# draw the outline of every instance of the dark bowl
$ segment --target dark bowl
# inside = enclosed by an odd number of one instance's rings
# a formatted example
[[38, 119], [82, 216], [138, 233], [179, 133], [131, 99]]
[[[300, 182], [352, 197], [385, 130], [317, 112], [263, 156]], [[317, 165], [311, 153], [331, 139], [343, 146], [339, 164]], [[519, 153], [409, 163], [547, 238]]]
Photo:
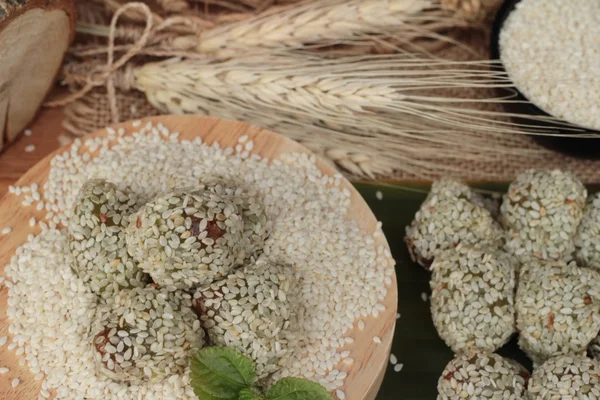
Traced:
[[[599, 131], [582, 128], [566, 123], [564, 124], [527, 119], [527, 116], [542, 116], [546, 117], [550, 115], [531, 103], [517, 88], [513, 99], [521, 102], [515, 103], [505, 103], [506, 112], [524, 116], [522, 118], [514, 117], [513, 122], [539, 126], [554, 133], [558, 133], [565, 136], [553, 136], [531, 135], [535, 141], [548, 148], [577, 157], [595, 159], [600, 158], [600, 138], [579, 137], [583, 134], [588, 135], [600, 135]], [[505, 0], [499, 9], [494, 20], [491, 33], [490, 54], [491, 59], [501, 61], [499, 43], [500, 31], [505, 21], [520, 0]], [[496, 68], [501, 71], [506, 72], [501, 62]]]

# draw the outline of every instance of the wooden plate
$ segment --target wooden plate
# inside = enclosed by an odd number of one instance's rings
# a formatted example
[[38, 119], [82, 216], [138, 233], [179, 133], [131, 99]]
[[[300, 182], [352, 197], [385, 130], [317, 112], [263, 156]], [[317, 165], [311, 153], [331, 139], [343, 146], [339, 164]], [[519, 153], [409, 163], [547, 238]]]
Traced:
[[[356, 323], [350, 334], [354, 339], [354, 343], [346, 346], [354, 360], [351, 368], [339, 364], [338, 369], [348, 373], [343, 390], [349, 400], [373, 400], [381, 384], [386, 367], [396, 322], [397, 296], [396, 280], [394, 275], [384, 302], [386, 309], [379, 314], [378, 318], [367, 317], [365, 330], [356, 329]], [[155, 124], [162, 123], [172, 132], [180, 132], [180, 139], [192, 139], [199, 136], [206, 143], [210, 144], [216, 141], [222, 146], [234, 146], [240, 136], [247, 135], [255, 144], [252, 152], [273, 160], [285, 153], [299, 152], [310, 153], [307, 149], [294, 141], [265, 130], [249, 126], [243, 123], [193, 116], [161, 116], [142, 120], [142, 125], [148, 122]], [[42, 218], [45, 212], [37, 212], [33, 206], [25, 207], [21, 205], [22, 197], [9, 194], [0, 200], [0, 227], [11, 226], [13, 231], [8, 235], [0, 235], [0, 265], [4, 275], [4, 266], [8, 264], [17, 247], [26, 242], [28, 234], [40, 232], [38, 226], [31, 228], [28, 223], [31, 217]], [[14, 352], [7, 349], [8, 344], [0, 348], [0, 367], [7, 367], [11, 370], [6, 374], [0, 376], [0, 399], [25, 400], [38, 399], [41, 383], [35, 380], [26, 366], [19, 366], [19, 359]], [[365, 233], [375, 232], [377, 220], [361, 196], [348, 181], [344, 180], [341, 185], [351, 191], [351, 204], [347, 218], [354, 220]], [[51, 154], [38, 163], [19, 179], [16, 186], [25, 186], [36, 182], [41, 189], [48, 176], [50, 160], [53, 156], [66, 150], [68, 146]], [[7, 299], [7, 288], [3, 287], [0, 291], [0, 337], [8, 335], [10, 344], [12, 338], [8, 331], [9, 322], [6, 315]], [[327, 163], [318, 158], [317, 165], [325, 173], [331, 175], [336, 171]], [[114, 129], [125, 128], [125, 136], [137, 130], [129, 122], [113, 126]], [[380, 236], [376, 244], [389, 247], [385, 238]], [[16, 388], [12, 388], [10, 383], [16, 377], [22, 381]], [[91, 136], [106, 136], [106, 131], [102, 129]], [[374, 336], [381, 337], [382, 344], [377, 344], [372, 341]]]

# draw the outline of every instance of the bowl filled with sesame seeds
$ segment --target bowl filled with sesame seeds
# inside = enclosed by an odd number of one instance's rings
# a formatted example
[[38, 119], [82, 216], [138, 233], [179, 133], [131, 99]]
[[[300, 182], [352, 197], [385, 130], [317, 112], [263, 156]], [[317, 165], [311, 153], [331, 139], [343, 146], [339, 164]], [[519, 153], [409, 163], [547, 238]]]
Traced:
[[600, 248], [600, 239], [596, 233], [598, 207], [597, 194], [588, 195], [588, 190], [573, 173], [556, 169], [535, 169], [521, 172], [500, 197], [488, 198], [462, 182], [448, 178], [435, 182], [410, 224], [406, 228], [405, 242], [413, 263], [426, 267], [430, 289], [429, 305], [431, 318], [437, 334], [455, 356], [448, 356], [446, 367], [438, 372], [437, 400], [479, 399], [521, 399], [538, 400], [571, 399], [600, 399], [600, 361], [597, 344], [600, 336], [600, 273], [596, 255]]
[[287, 378], [300, 378], [320, 384], [332, 399], [374, 399], [383, 377], [394, 331], [397, 299], [394, 263], [381, 227], [358, 192], [335, 170], [297, 143], [267, 131], [236, 122], [188, 116], [167, 116], [129, 122], [102, 130], [53, 153], [23, 176], [0, 203], [0, 263], [5, 264], [0, 302], [3, 313], [0, 328], [0, 372], [10, 381], [0, 391], [11, 399], [55, 398], [60, 399], [203, 399], [193, 382], [198, 376], [190, 372], [190, 360], [205, 349], [228, 348], [251, 362], [257, 386], [244, 395], [257, 395], [254, 390], [268, 390]]
[[597, 67], [600, 62], [597, 39], [600, 34], [600, 4], [594, 0], [504, 0], [496, 15], [491, 34], [491, 59], [500, 61], [499, 68], [504, 70], [517, 89], [513, 97], [516, 102], [508, 102], [505, 106], [517, 116], [522, 115], [541, 117], [535, 120], [516, 120], [528, 124], [533, 123], [548, 129], [549, 135], [533, 135], [538, 142], [555, 150], [579, 156], [598, 158], [598, 134], [600, 130], [600, 81], [597, 74]]

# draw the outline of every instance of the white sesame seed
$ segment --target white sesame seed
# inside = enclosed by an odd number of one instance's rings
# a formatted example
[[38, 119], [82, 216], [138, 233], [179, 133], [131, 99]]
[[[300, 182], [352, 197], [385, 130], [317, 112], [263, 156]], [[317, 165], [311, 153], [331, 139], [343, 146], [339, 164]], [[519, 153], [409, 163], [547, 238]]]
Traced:
[[7, 342], [8, 338], [7, 336], [2, 336], [4, 337], [0, 337], [0, 346], [4, 346]]
[[401, 318], [401, 314], [399, 312], [398, 314], [397, 312], [396, 317], [397, 320]]
[[383, 198], [383, 193], [379, 190], [375, 192], [375, 195], [378, 200], [382, 200]]
[[24, 149], [25, 152], [31, 152], [35, 151], [36, 147], [35, 145], [31, 144], [29, 145], [27, 145]]
[[400, 372], [402, 370], [404, 365], [401, 363], [397, 364], [395, 364], [394, 367], [394, 371], [396, 372]]
[[365, 324], [363, 320], [359, 320], [358, 324], [358, 328], [361, 330], [363, 330], [365, 328]]
[[373, 338], [373, 342], [377, 343], [378, 344], [382, 343], [381, 338], [377, 337], [379, 336], [374, 336]]
[[397, 358], [394, 354], [390, 354], [390, 363], [393, 365], [397, 364]]
[[10, 371], [9, 370], [9, 369], [5, 367], [1, 367], [0, 370], [0, 374], [4, 374]]
[[20, 379], [18, 378], [16, 378], [11, 381], [11, 386], [14, 388], [16, 388], [19, 384], [20, 383]]
[[336, 396], [337, 396], [339, 400], [344, 400], [346, 398], [345, 393], [341, 390], [337, 389], [339, 390], [336, 390]]
[[35, 217], [31, 217], [29, 221], [29, 225], [30, 227], [34, 227], [36, 223], [36, 221]]
[[5, 235], [10, 233], [12, 230], [12, 228], [10, 227], [4, 227], [1, 232], [1, 234]]
[[421, 299], [425, 302], [427, 302], [428, 298], [428, 297], [427, 293], [423, 292], [421, 294]]
[[31, 136], [32, 134], [32, 130], [30, 129], [25, 129], [24, 134], [26, 136]]

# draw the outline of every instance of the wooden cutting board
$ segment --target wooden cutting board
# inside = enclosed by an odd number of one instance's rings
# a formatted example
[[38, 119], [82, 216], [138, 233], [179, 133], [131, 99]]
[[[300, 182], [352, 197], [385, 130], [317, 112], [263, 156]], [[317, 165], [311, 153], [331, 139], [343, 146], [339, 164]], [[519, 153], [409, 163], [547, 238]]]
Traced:
[[[348, 373], [343, 390], [348, 400], [373, 400], [381, 384], [386, 368], [396, 321], [397, 297], [395, 274], [383, 304], [387, 308], [380, 313], [378, 318], [365, 318], [366, 328], [362, 330], [355, 328], [348, 334], [354, 338], [354, 343], [347, 345], [346, 349], [351, 351], [351, 357], [355, 360], [351, 368], [341, 364], [337, 368]], [[180, 132], [180, 139], [192, 139], [199, 136], [208, 144], [218, 141], [223, 146], [235, 146], [240, 136], [247, 135], [254, 143], [253, 152], [272, 159], [276, 158], [285, 153], [296, 152], [311, 153], [306, 148], [287, 138], [262, 129], [251, 127], [243, 123], [193, 116], [163, 116], [144, 119], [142, 123], [150, 120], [155, 124], [162, 123], [172, 132]], [[35, 211], [34, 207], [24, 208], [21, 204], [22, 198], [9, 194], [0, 199], [0, 227], [9, 226], [14, 230], [8, 235], [0, 237], [0, 267], [7, 264], [18, 246], [24, 243], [28, 234], [39, 231], [38, 227], [32, 228], [27, 224], [31, 217], [42, 218], [42, 213]], [[0, 376], [0, 399], [23, 400], [37, 399], [40, 386], [24, 366], [19, 368], [17, 356], [5, 346], [0, 349], [0, 367], [4, 366], [10, 368], [10, 373]], [[341, 185], [351, 191], [351, 203], [347, 218], [354, 220], [365, 233], [375, 232], [377, 220], [362, 197], [348, 181], [344, 180]], [[49, 162], [53, 155], [66, 149], [66, 147], [51, 154], [40, 161], [15, 183], [19, 186], [29, 185], [35, 182], [42, 188], [49, 172]], [[0, 292], [0, 337], [8, 334], [8, 323], [5, 311], [7, 306], [7, 291], [4, 287]], [[331, 175], [336, 172], [328, 163], [319, 159], [316, 165], [325, 173]], [[135, 131], [130, 122], [113, 126], [114, 129], [124, 128], [126, 135]], [[376, 239], [376, 245], [382, 245], [389, 248], [385, 237], [381, 236]], [[15, 378], [19, 378], [22, 382], [14, 390], [9, 383]], [[107, 132], [103, 130], [91, 135], [102, 136]], [[380, 345], [372, 340], [375, 336], [381, 338]]]

